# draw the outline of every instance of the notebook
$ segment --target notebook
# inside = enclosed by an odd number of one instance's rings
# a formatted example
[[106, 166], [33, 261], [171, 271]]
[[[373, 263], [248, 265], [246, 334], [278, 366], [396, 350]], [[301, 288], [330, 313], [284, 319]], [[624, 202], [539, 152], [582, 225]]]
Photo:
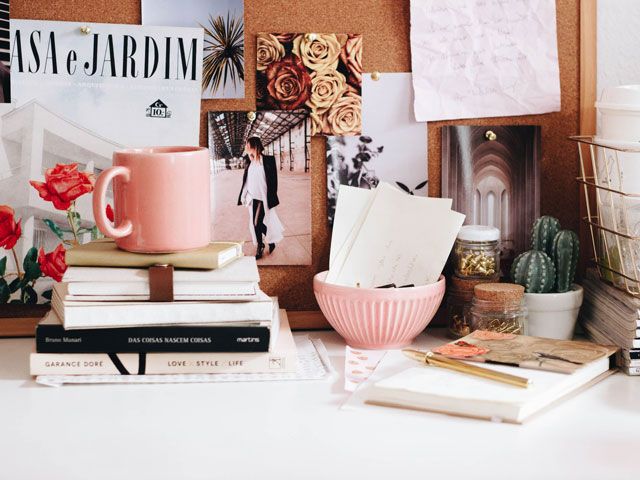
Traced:
[[465, 374], [433, 367], [419, 366], [409, 368], [397, 374], [373, 384], [367, 393], [365, 401], [370, 404], [415, 409], [513, 423], [522, 423], [534, 414], [541, 411], [555, 402], [580, 389], [598, 381], [614, 371], [609, 370], [609, 358], [602, 358], [570, 375], [560, 373], [537, 370], [527, 370], [495, 365], [485, 367], [504, 372], [524, 376], [532, 380], [532, 385], [526, 389], [511, 386]]
[[[524, 377], [532, 380], [532, 385], [526, 389], [510, 386], [493, 381], [436, 367], [423, 366], [407, 358], [398, 350], [389, 351], [381, 361], [373, 373], [350, 398], [342, 408], [348, 409], [361, 408], [377, 408], [365, 405], [376, 405], [437, 412], [452, 415], [516, 423], [521, 423], [555, 403], [599, 381], [615, 371], [610, 369], [611, 357], [616, 349], [595, 345], [594, 349], [600, 351], [590, 361], [568, 373], [488, 363], [488, 359], [473, 359], [485, 362], [482, 367]], [[419, 337], [414, 348], [437, 350], [437, 338]], [[551, 366], [546, 363], [543, 368]], [[525, 336], [518, 336], [520, 340]]]
[[118, 248], [112, 239], [102, 239], [76, 246], [66, 251], [65, 260], [68, 266], [122, 267], [134, 267], [143, 268], [158, 264], [170, 264], [177, 268], [208, 269], [220, 268], [242, 256], [242, 243], [232, 242], [215, 242], [206, 247], [201, 249], [182, 252], [161, 254], [145, 253], [145, 254], [129, 252]]

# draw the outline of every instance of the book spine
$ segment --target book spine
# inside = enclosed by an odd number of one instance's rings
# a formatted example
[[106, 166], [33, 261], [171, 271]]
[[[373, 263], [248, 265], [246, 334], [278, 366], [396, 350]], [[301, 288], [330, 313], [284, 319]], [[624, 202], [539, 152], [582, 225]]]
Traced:
[[296, 371], [297, 363], [295, 351], [285, 355], [264, 353], [227, 354], [215, 353], [181, 353], [129, 354], [56, 354], [32, 353], [30, 357], [30, 367], [31, 375], [83, 375], [87, 374], [108, 375], [178, 374], [247, 373], [292, 373]]
[[61, 325], [39, 325], [36, 329], [36, 352], [41, 353], [107, 353], [111, 352], [130, 353], [181, 352], [265, 352], [269, 351], [270, 331], [269, 327], [233, 327], [229, 326], [211, 327], [170, 327], [121, 328], [65, 330]]
[[628, 375], [633, 376], [640, 376], [640, 367], [635, 367], [630, 366], [626, 367], [621, 367], [621, 370]]

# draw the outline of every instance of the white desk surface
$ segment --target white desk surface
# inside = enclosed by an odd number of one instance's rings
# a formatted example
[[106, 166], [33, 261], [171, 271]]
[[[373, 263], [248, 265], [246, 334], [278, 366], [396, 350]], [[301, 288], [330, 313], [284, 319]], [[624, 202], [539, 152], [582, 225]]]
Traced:
[[28, 374], [28, 355], [34, 339], [0, 339], [0, 480], [36, 479], [155, 479], [347, 479], [460, 478], [485, 479], [629, 479], [639, 472], [640, 432], [640, 379], [618, 373], [523, 425], [501, 424], [436, 414], [376, 408], [354, 411], [338, 410], [348, 396], [343, 389], [344, 344], [334, 332], [311, 332], [325, 342], [339, 376], [324, 382], [305, 382], [161, 385], [104, 385], [49, 387], [36, 385]]

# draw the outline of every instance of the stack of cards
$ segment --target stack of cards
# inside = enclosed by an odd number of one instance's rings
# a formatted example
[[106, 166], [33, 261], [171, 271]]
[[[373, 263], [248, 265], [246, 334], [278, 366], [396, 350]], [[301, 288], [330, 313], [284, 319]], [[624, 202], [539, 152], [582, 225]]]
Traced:
[[444, 267], [458, 232], [465, 219], [464, 215], [451, 210], [451, 199], [429, 198], [412, 196], [386, 183], [380, 183], [376, 189], [368, 190], [342, 185], [339, 190], [331, 244], [330, 265], [327, 282], [341, 285], [371, 288], [392, 284], [400, 286], [410, 284], [417, 286], [436, 282]]

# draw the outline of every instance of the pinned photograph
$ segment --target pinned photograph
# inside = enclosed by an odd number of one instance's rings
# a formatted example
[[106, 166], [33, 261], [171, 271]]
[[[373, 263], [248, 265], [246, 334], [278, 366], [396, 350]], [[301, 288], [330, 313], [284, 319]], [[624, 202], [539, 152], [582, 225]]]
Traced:
[[309, 112], [312, 135], [360, 135], [362, 127], [362, 34], [284, 33], [260, 33], [257, 37], [256, 87], [257, 105], [258, 110], [289, 110], [304, 109]]
[[516, 253], [528, 250], [530, 239], [530, 227], [540, 214], [540, 184], [541, 134], [539, 126], [450, 126], [442, 128], [442, 185], [441, 194], [443, 198], [453, 198], [453, 209], [466, 215], [465, 224], [489, 225], [498, 228], [501, 233], [501, 264], [504, 272], [508, 272]]
[[363, 75], [363, 133], [358, 136], [330, 136], [326, 138], [328, 222], [332, 226], [338, 192], [340, 184], [369, 189], [375, 188], [380, 181], [385, 181], [412, 195], [426, 196], [428, 189], [427, 142], [427, 130], [425, 125], [415, 122], [411, 108], [412, 96], [411, 73], [376, 73]]
[[308, 112], [301, 110], [288, 111], [276, 110], [257, 112], [208, 112], [208, 136], [212, 167], [213, 217], [213, 240], [218, 241], [244, 241], [244, 254], [256, 256], [259, 265], [311, 265], [311, 226], [310, 121]]
[[158, 26], [173, 26], [203, 28], [204, 32], [203, 58], [202, 99], [245, 98], [244, 37], [244, 0], [142, 0], [142, 25]]

